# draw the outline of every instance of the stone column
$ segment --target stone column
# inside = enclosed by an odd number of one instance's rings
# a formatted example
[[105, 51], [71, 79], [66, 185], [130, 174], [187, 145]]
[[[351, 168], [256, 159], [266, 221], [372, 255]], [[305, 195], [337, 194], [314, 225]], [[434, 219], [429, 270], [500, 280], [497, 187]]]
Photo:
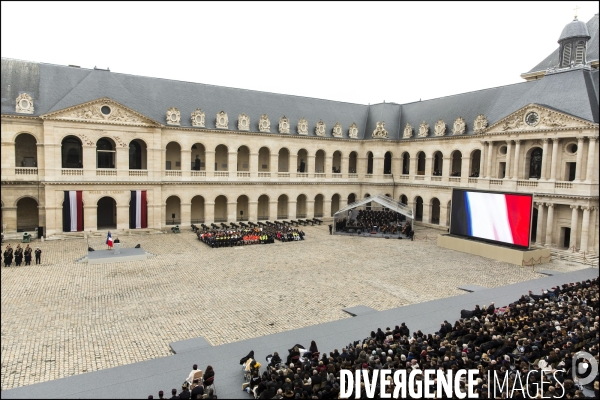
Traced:
[[248, 221], [257, 222], [258, 210], [258, 201], [250, 201], [249, 199], [248, 206]]
[[297, 153], [292, 154], [290, 151], [289, 158], [289, 162], [288, 171], [289, 171], [291, 175], [289, 176], [294, 177], [298, 167], [297, 154]]
[[[38, 179], [42, 180], [46, 177], [45, 170], [45, 153], [44, 144], [42, 143], [38, 143], [36, 144], [37, 148], [36, 151], [37, 157]], [[59, 157], [58, 162], [58, 167], [59, 169], [62, 165], [62, 161]]]
[[278, 153], [272, 154], [274, 153], [270, 153], [269, 160], [269, 172], [271, 172], [275, 177], [277, 176], [278, 168]]
[[442, 226], [448, 226], [447, 221], [448, 223], [448, 210], [447, 206], [441, 205], [440, 206], [440, 218], [439, 225]]
[[581, 232], [580, 247], [579, 252], [587, 252], [588, 250], [589, 227], [590, 221], [590, 206], [582, 206], [583, 211]]
[[296, 218], [296, 209], [297, 201], [294, 199], [289, 199], [288, 202], [288, 220], [295, 220]]
[[128, 178], [129, 174], [129, 147], [120, 147], [120, 146], [116, 148], [115, 156], [116, 158], [115, 168], [116, 166], [117, 177]]
[[380, 176], [384, 174], [384, 157], [379, 154], [373, 153], [373, 175], [378, 176]]
[[344, 178], [347, 178], [349, 171], [348, 173], [349, 167], [349, 158], [347, 155], [346, 157], [342, 156], [341, 158], [340, 169], [341, 173]]
[[468, 156], [463, 156], [461, 159], [461, 175], [460, 173], [461, 178], [467, 178], [471, 175], [470, 168], [470, 157]]
[[[215, 158], [215, 150], [211, 151], [206, 149], [205, 152], [205, 159], [206, 157], [205, 166], [205, 170], [207, 173], [207, 177], [210, 176], [214, 176]], [[164, 168], [164, 161], [163, 163], [163, 170]]]
[[117, 230], [125, 230], [129, 229], [129, 204], [123, 205], [118, 205], [117, 203], [116, 208], [116, 214]]
[[598, 250], [596, 248], [596, 234], [597, 230], [595, 229], [596, 225], [597, 216], [598, 208], [597, 206], [592, 206], [594, 207], [590, 207], [591, 215], [590, 217], [592, 229], [590, 231], [590, 235], [589, 242], [591, 242], [591, 251], [594, 252], [598, 253]]
[[237, 214], [236, 216], [237, 210], [237, 199], [236, 201], [230, 202], [227, 203], [227, 222], [235, 222], [237, 219]]
[[182, 149], [180, 155], [181, 153], [181, 166], [180, 168], [182, 172], [182, 177], [190, 177], [191, 175], [191, 149]]
[[237, 176], [237, 151], [233, 152], [228, 152], [228, 167], [229, 177], [233, 177]]
[[416, 156], [410, 155], [409, 162], [409, 176], [413, 176], [417, 175], [417, 165], [418, 157]]
[[509, 140], [505, 143], [507, 143], [506, 163], [505, 172], [505, 179], [510, 179], [511, 175], [511, 162], [512, 144], [512, 140]]
[[451, 163], [452, 159], [450, 158], [444, 157], [442, 160], [443, 163], [442, 168], [442, 174], [443, 180], [448, 181], [448, 177], [450, 176], [451, 170], [450, 172]]
[[552, 203], [547, 203], [548, 210], [547, 211], [547, 222], [546, 226], [545, 245], [547, 247], [552, 247], [553, 225], [554, 208], [554, 204]]
[[552, 154], [551, 165], [550, 178], [551, 182], [556, 180], [556, 173], [558, 161], [558, 151], [560, 139], [556, 138], [555, 138], [553, 139], [552, 140]]
[[251, 178], [256, 178], [258, 177], [259, 163], [259, 154], [257, 153], [250, 153], [249, 156], [249, 169]]
[[180, 203], [180, 225], [183, 226], [191, 226], [191, 202], [189, 203]]
[[544, 210], [544, 203], [536, 203], [538, 206], [537, 226], [536, 229], [536, 244], [541, 245], [542, 245], [544, 239], [542, 235], [543, 235]]
[[[84, 210], [84, 230], [88, 232], [93, 231], [97, 231], [97, 204], [96, 203], [92, 204], [83, 206]], [[62, 225], [61, 228], [62, 230]]]
[[16, 232], [17, 228], [17, 207], [10, 207], [6, 206], [2, 208], [2, 224], [6, 226], [2, 227], [4, 233], [11, 232]]
[[96, 145], [89, 146], [84, 144], [82, 148], [82, 157], [83, 171], [84, 177], [93, 177], [93, 179], [96, 179], [96, 168], [97, 164], [96, 151]]
[[486, 176], [487, 178], [491, 178], [492, 172], [492, 163], [494, 146], [494, 142], [489, 142], [488, 149], [488, 154], [486, 160]]
[[[214, 217], [215, 219], [214, 212], [215, 204], [214, 200], [212, 201], [207, 201], [205, 198], [205, 210], [204, 214], [205, 224], [209, 225], [210, 227], [210, 223], [214, 223]], [[214, 157], [214, 153], [213, 151], [213, 155]]]
[[324, 196], [323, 207], [323, 218], [327, 218], [331, 217], [331, 203], [332, 199]]
[[582, 167], [583, 149], [584, 137], [579, 137], [577, 146], [578, 152], [577, 150], [576, 166], [575, 181], [579, 182], [581, 181], [582, 171]]
[[570, 240], [569, 244], [570, 248], [574, 248], [577, 249], [576, 245], [576, 241], [578, 228], [578, 210], [579, 206], [577, 205], [571, 205], [572, 212], [571, 221], [571, 225]]
[[514, 160], [513, 164], [514, 164], [513, 170], [512, 179], [519, 179], [519, 172], [520, 152], [520, 140], [515, 140], [515, 153]]
[[542, 139], [543, 144], [542, 153], [542, 162], [541, 166], [540, 179], [543, 180], [547, 180], [547, 162], [548, 158], [547, 154], [548, 150], [548, 141], [547, 137]]
[[307, 219], [311, 219], [314, 218], [314, 197], [312, 200], [307, 198], [306, 203], [306, 217]]
[[306, 164], [305, 173], [314, 173], [315, 171], [315, 155], [308, 155]]
[[433, 157], [429, 156], [431, 157], [426, 157], [425, 162], [425, 176], [427, 177], [426, 179], [430, 180], [430, 178], [433, 174]]
[[323, 172], [327, 175], [325, 176], [331, 178], [332, 172], [332, 168], [333, 162], [332, 155], [330, 156], [326, 154], [325, 153], [324, 162], [324, 170]]
[[487, 150], [488, 142], [484, 141], [480, 143], [482, 144], [482, 145], [480, 157], [480, 170], [479, 177], [481, 178], [485, 178], [486, 176], [486, 164]]
[[402, 174], [402, 162], [403, 162], [402, 158], [392, 157], [392, 166], [391, 171], [397, 181], [398, 177]]
[[429, 224], [431, 223], [430, 218], [430, 208], [431, 208], [430, 204], [423, 202], [423, 209], [422, 222], [425, 223]]
[[276, 198], [275, 200], [269, 199], [271, 200], [269, 203], [269, 221], [273, 221], [277, 219], [278, 207], [278, 201]]
[[590, 135], [588, 145], [588, 153], [586, 173], [585, 182], [588, 183], [592, 183], [594, 175], [595, 153], [596, 142], [599, 137], [591, 136]]

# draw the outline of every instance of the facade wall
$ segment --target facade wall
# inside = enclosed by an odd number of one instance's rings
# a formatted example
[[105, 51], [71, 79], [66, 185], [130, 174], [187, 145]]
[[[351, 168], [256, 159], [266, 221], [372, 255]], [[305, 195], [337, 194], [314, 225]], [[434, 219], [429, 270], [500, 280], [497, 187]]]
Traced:
[[[452, 187], [468, 187], [476, 189], [510, 192], [534, 193], [541, 218], [535, 226], [537, 243], [560, 247], [564, 244], [565, 227], [573, 230], [577, 249], [582, 245], [582, 235], [587, 237], [586, 250], [598, 252], [598, 128], [589, 125], [516, 135], [512, 133], [402, 140], [357, 140], [167, 127], [111, 125], [96, 123], [5, 116], [2, 120], [2, 223], [6, 232], [13, 232], [37, 218], [31, 217], [26, 222], [17, 210], [17, 201], [26, 195], [39, 204], [37, 220], [50, 235], [62, 232], [62, 204], [65, 190], [83, 190], [85, 231], [97, 229], [97, 204], [102, 197], [109, 196], [116, 201], [117, 229], [128, 229], [130, 190], [147, 190], [149, 228], [160, 229], [175, 223], [185, 226], [195, 221], [211, 222], [216, 221], [256, 220], [267, 215], [272, 221], [286, 214], [289, 219], [331, 216], [335, 209], [345, 207], [351, 194], [358, 200], [366, 195], [389, 194], [398, 200], [405, 195], [409, 206], [417, 208], [416, 197], [422, 198], [422, 224], [448, 226]], [[63, 168], [62, 142], [69, 135], [82, 140], [82, 168]], [[115, 168], [96, 169], [96, 142], [105, 136], [115, 143]], [[142, 144], [144, 169], [129, 170], [129, 145], [134, 139]], [[529, 180], [529, 164], [532, 151], [537, 148], [543, 149], [542, 178]], [[23, 158], [33, 154], [37, 167], [24, 167]], [[384, 174], [386, 152], [391, 154], [391, 174]], [[367, 174], [368, 152], [372, 153], [372, 174]], [[418, 173], [418, 153], [424, 154], [424, 164]], [[193, 163], [197, 154], [201, 161], [201, 170], [195, 170]], [[407, 171], [401, 166], [404, 153], [408, 155]], [[434, 175], [436, 153], [440, 175]], [[549, 221], [549, 204], [553, 205], [553, 218]], [[575, 177], [568, 169], [576, 165]], [[304, 172], [299, 172], [302, 160], [305, 164]], [[572, 207], [579, 206], [574, 218]], [[469, 176], [479, 170], [479, 177]], [[171, 170], [167, 169], [167, 161], [171, 161]]]

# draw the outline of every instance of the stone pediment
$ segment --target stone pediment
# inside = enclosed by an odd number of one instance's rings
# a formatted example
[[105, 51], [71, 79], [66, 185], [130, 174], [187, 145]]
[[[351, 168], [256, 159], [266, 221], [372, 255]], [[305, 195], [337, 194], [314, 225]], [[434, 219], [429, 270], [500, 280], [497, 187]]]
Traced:
[[153, 126], [151, 127], [161, 126], [161, 124], [108, 98], [102, 98], [90, 102], [45, 114], [40, 117], [44, 119], [87, 122], [137, 126]]
[[532, 132], [566, 130], [574, 128], [597, 128], [597, 124], [592, 123], [583, 119], [543, 106], [536, 104], [529, 104], [491, 125], [482, 133], [489, 134], [523, 133]]

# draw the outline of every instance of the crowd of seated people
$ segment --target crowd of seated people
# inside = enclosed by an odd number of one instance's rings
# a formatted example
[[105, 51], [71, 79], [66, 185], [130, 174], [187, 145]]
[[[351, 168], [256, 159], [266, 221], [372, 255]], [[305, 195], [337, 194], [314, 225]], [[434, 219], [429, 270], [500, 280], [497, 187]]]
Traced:
[[[177, 389], [173, 388], [169, 399], [176, 400], [189, 400], [212, 399], [217, 399], [216, 390], [214, 382], [215, 374], [212, 366], [209, 364], [204, 372], [200, 369], [199, 369], [197, 364], [193, 364], [193, 368], [188, 377], [184, 382], [181, 389], [178, 394]], [[158, 399], [165, 399], [163, 390], [158, 392]], [[149, 395], [147, 399], [154, 399], [153, 395]]]
[[[526, 390], [512, 391], [512, 398], [557, 398], [574, 399], [599, 396], [597, 375], [594, 382], [583, 387], [573, 380], [572, 363], [575, 352], [580, 350], [590, 353], [598, 361], [599, 335], [599, 291], [598, 278], [587, 281], [562, 285], [536, 295], [529, 293], [506, 307], [496, 308], [493, 303], [462, 312], [463, 317], [452, 324], [445, 320], [435, 334], [425, 334], [419, 330], [411, 334], [404, 323], [394, 329], [377, 329], [364, 339], [353, 342], [339, 350], [320, 354], [314, 341], [308, 350], [298, 344], [291, 349], [285, 364], [278, 356], [278, 363], [271, 362], [267, 368], [253, 384], [252, 392], [259, 399], [283, 398], [318, 399], [324, 400], [338, 399], [340, 391], [340, 370], [350, 370], [355, 377], [355, 370], [368, 370], [372, 381], [374, 369], [407, 370], [433, 370], [453, 371], [475, 369], [479, 371], [475, 388], [478, 398], [488, 398], [488, 386], [491, 391], [496, 387], [496, 396], [503, 392], [497, 386], [507, 383], [509, 388], [518, 387]], [[363, 381], [358, 398], [367, 398]], [[385, 391], [391, 394], [395, 389], [393, 380]], [[415, 379], [415, 384], [422, 383], [422, 374]], [[374, 394], [379, 397], [379, 379]], [[443, 394], [435, 393], [435, 398], [445, 398]], [[460, 389], [464, 393], [466, 389], [463, 382]], [[355, 398], [352, 392], [349, 398]]]
[[197, 234], [198, 239], [213, 248], [225, 247], [242, 246], [256, 244], [268, 244], [273, 243], [276, 239], [284, 242], [304, 240], [305, 235], [303, 231], [282, 225], [274, 225], [262, 227], [248, 228], [233, 230], [218, 230], [198, 231]]

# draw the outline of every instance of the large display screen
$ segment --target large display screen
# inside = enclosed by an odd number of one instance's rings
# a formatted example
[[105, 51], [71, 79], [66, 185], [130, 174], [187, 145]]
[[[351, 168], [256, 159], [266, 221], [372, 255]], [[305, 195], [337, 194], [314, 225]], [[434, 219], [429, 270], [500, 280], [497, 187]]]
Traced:
[[452, 195], [451, 227], [449, 232], [452, 234], [521, 247], [529, 247], [530, 230], [531, 228], [532, 194], [497, 193], [468, 190], [454, 188]]

